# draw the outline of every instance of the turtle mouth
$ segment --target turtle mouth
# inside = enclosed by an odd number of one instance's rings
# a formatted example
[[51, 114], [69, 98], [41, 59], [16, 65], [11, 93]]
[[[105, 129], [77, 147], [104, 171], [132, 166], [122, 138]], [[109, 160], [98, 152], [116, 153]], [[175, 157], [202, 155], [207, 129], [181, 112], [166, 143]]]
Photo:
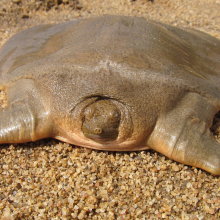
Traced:
[[106, 136], [108, 135], [101, 135], [103, 136], [88, 133], [84, 133], [85, 137], [86, 137], [100, 143], [104, 143], [109, 141], [116, 140], [118, 136], [118, 133], [117, 133], [110, 135]]

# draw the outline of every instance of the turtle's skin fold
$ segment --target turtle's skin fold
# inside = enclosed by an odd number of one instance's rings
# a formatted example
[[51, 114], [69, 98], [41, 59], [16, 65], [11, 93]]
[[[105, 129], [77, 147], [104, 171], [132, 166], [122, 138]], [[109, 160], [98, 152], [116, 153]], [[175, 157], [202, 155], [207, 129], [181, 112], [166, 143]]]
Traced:
[[0, 143], [21, 143], [51, 137], [77, 145], [96, 149], [114, 151], [128, 151], [148, 149], [153, 149], [179, 162], [201, 168], [214, 174], [220, 175], [220, 146], [214, 138], [209, 129], [212, 124], [214, 115], [220, 110], [220, 41], [213, 37], [199, 31], [174, 27], [142, 18], [118, 16], [103, 16], [95, 18], [77, 20], [55, 25], [49, 25], [37, 26], [22, 32], [11, 38], [0, 50], [0, 87], [7, 94], [7, 107], [0, 110]]

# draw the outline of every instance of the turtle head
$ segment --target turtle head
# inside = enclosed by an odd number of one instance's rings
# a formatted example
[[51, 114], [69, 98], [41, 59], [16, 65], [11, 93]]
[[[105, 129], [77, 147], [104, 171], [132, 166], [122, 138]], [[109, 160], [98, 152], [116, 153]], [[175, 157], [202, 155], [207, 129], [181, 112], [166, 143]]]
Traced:
[[121, 119], [121, 115], [120, 111], [114, 103], [109, 99], [101, 99], [103, 100], [98, 100], [86, 107], [84, 110], [82, 129], [83, 132], [86, 137], [92, 139], [97, 142], [113, 141], [114, 140], [118, 137], [120, 121]]

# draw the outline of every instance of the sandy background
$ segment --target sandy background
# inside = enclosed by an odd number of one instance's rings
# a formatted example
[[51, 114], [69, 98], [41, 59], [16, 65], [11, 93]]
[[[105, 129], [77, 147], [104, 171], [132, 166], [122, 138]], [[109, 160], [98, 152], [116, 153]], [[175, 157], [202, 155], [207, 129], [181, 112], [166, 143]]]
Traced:
[[[199, 169], [177, 163], [153, 151], [131, 152], [104, 152], [77, 147], [51, 139], [47, 139], [32, 143], [0, 146], [0, 219], [113, 219], [220, 219], [220, 178]], [[92, 0], [81, 0], [77, 1], [69, 0], [50, 0], [46, 1], [30, 0], [0, 0], [0, 46], [10, 37], [19, 31], [38, 24], [53, 23], [58, 23], [83, 17], [107, 14], [114, 14], [140, 16], [178, 26], [192, 27], [220, 38], [220, 0], [156, 0], [152, 1], [142, 0], [133, 1], [129, 0]]]

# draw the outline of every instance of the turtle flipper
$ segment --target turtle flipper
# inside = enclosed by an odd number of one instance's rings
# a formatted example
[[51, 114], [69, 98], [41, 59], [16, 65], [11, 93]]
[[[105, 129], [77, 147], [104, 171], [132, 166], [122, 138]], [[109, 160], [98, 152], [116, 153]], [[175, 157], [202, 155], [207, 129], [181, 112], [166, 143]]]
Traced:
[[170, 157], [171, 158], [180, 162], [193, 166], [201, 168], [213, 174], [220, 175], [220, 146], [213, 136], [213, 135], [210, 131], [205, 122], [195, 117], [191, 117], [193, 118], [188, 118], [185, 126], [179, 138], [176, 143], [176, 145]]
[[0, 144], [7, 143], [21, 143], [38, 140], [39, 139], [45, 138], [50, 136], [50, 126], [48, 114], [42, 101], [39, 97], [40, 96], [37, 91], [32, 80], [21, 80], [15, 83], [8, 88], [8, 106], [5, 108], [0, 110]]
[[159, 118], [154, 130], [150, 136], [148, 142], [149, 147], [179, 162], [189, 165], [201, 168], [215, 175], [220, 175], [220, 146], [213, 136], [209, 129], [212, 124], [214, 116], [217, 112], [218, 108], [212, 104], [213, 103], [206, 98], [196, 93], [190, 93], [182, 99], [174, 109], [167, 114], [162, 116]]
[[34, 116], [31, 111], [29, 107], [25, 102], [21, 100], [10, 105], [6, 108], [1, 110], [0, 115], [0, 143], [16, 143], [32, 141], [36, 139], [34, 134], [35, 126], [35, 121]]

